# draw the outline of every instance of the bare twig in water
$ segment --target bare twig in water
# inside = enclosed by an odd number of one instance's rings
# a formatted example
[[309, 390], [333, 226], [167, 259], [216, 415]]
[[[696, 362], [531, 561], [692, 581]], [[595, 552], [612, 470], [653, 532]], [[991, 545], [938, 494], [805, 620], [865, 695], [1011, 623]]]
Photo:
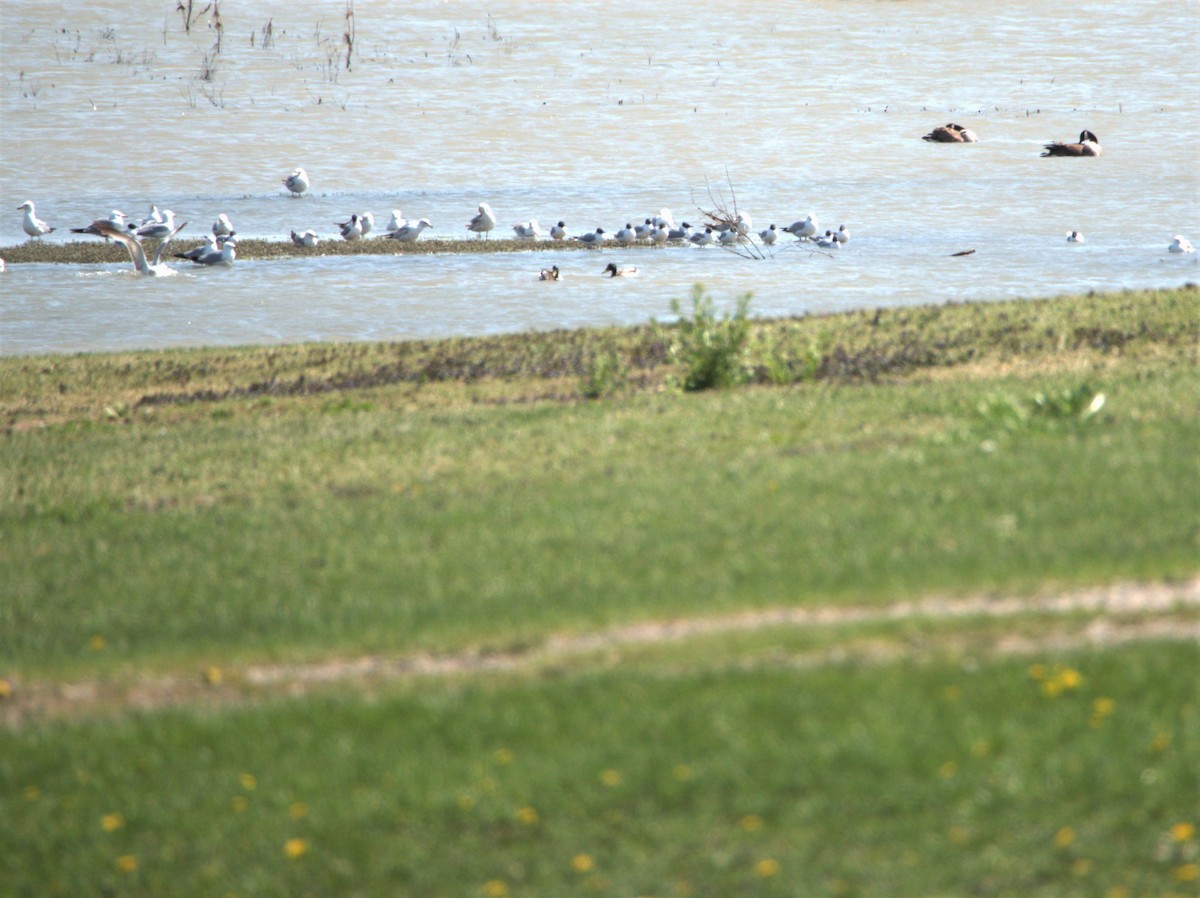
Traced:
[[345, 23], [345, 27], [343, 38], [346, 53], [345, 60], [345, 67], [347, 71], [351, 70], [352, 55], [355, 38], [355, 22], [353, 6], [353, 0], [347, 0], [344, 17]]
[[767, 252], [756, 238], [749, 226], [749, 217], [738, 209], [736, 192], [726, 168], [726, 182], [729, 195], [728, 201], [721, 190], [715, 190], [712, 184], [706, 178], [706, 188], [711, 209], [697, 205], [698, 210], [704, 217], [708, 226], [719, 232], [733, 231], [738, 237], [734, 242], [721, 244], [722, 248], [748, 259], [767, 259]]

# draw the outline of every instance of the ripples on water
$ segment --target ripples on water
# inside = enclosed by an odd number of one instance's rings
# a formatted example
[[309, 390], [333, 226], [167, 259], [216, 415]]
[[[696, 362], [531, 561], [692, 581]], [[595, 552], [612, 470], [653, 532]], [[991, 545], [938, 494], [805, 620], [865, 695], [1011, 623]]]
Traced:
[[[480, 199], [492, 203], [504, 234], [519, 219], [566, 220], [574, 233], [641, 220], [664, 206], [694, 223], [711, 186], [752, 214], [757, 228], [815, 213], [824, 227], [846, 223], [855, 236], [834, 258], [791, 249], [759, 263], [713, 249], [487, 256], [369, 257], [238, 263], [232, 271], [182, 271], [174, 280], [143, 282], [110, 266], [13, 265], [0, 281], [0, 350], [4, 353], [326, 339], [383, 339], [647, 321], [701, 280], [719, 299], [752, 290], [756, 314], [800, 314], [867, 306], [1177, 284], [1198, 279], [1197, 260], [1164, 253], [1173, 233], [1200, 234], [1200, 111], [1195, 88], [1200, 25], [1173, 4], [1100, 2], [1073, 4], [849, 0], [713, 4], [698, 18], [691, 3], [491, 4], [356, 2], [353, 68], [344, 68], [344, 1], [223, 8], [222, 48], [209, 81], [200, 79], [216, 38], [204, 18], [185, 35], [173, 3], [102, 2], [69, 9], [32, 0], [5, 0], [2, 19], [0, 190], [10, 208], [34, 198], [40, 215], [65, 230], [117, 208], [141, 215], [152, 201], [175, 210], [196, 236], [226, 211], [243, 235], [283, 238], [292, 227], [333, 235], [333, 221], [369, 208], [382, 224], [393, 207], [434, 222], [433, 236], [459, 236]], [[1041, 143], [1075, 137], [1084, 126], [1098, 132], [1106, 154], [1099, 160], [1041, 160]], [[931, 127], [953, 119], [980, 132], [978, 146], [936, 146], [918, 139]], [[312, 195], [291, 200], [279, 180], [302, 163], [314, 179]], [[599, 272], [611, 257], [643, 269], [635, 281], [608, 281]], [[20, 213], [0, 210], [0, 245], [21, 242]], [[540, 284], [536, 271], [555, 260], [569, 275], [561, 284]], [[1072, 228], [1088, 235], [1083, 247], [1064, 243]]]

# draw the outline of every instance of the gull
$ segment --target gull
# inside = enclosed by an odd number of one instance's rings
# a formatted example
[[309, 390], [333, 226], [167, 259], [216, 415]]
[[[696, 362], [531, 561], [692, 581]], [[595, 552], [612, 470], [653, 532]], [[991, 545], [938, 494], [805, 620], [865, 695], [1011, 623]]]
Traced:
[[707, 246], [712, 245], [715, 241], [713, 237], [713, 229], [710, 227], [706, 227], [704, 232], [690, 235], [687, 239], [696, 246]]
[[191, 261], [196, 261], [212, 252], [219, 252], [218, 239], [214, 234], [207, 234], [202, 243], [196, 247], [183, 253], [174, 253], [175, 258], [182, 258]]
[[171, 210], [165, 210], [162, 214], [162, 221], [148, 223], [136, 229], [135, 236], [140, 239], [153, 239], [162, 240], [169, 239], [176, 231], [174, 220], [175, 213]]
[[737, 231], [732, 228], [728, 228], [718, 233], [716, 240], [720, 245], [725, 246], [733, 245], [739, 242], [741, 238]]
[[1173, 241], [1168, 247], [1168, 251], [1172, 253], [1180, 253], [1187, 254], [1194, 253], [1194, 248], [1190, 241], [1181, 235], [1175, 235]]
[[771, 224], [768, 228], [759, 232], [759, 236], [762, 242], [767, 245], [772, 245], [778, 240], [778, 231], [775, 224]]
[[626, 223], [624, 227], [618, 230], [614, 235], [614, 240], [619, 244], [623, 246], [627, 246], [633, 243], [636, 239], [635, 233], [630, 223]]
[[340, 234], [345, 241], [357, 241], [363, 234], [363, 226], [357, 213], [353, 213], [348, 221], [340, 223], [335, 223], [340, 230]]
[[123, 244], [128, 252], [137, 274], [144, 276], [170, 276], [176, 274], [175, 270], [161, 263], [163, 251], [173, 237], [185, 226], [186, 222], [180, 224], [163, 239], [156, 253], [153, 263], [148, 262], [145, 252], [141, 244], [135, 237], [108, 221], [101, 219], [84, 228], [72, 229], [72, 233], [90, 234], [115, 240]]
[[1098, 157], [1102, 155], [1102, 149], [1095, 134], [1088, 130], [1082, 130], [1078, 143], [1053, 142], [1044, 145], [1044, 151], [1041, 155], [1042, 157], [1055, 156], [1081, 157], [1086, 156]]
[[541, 237], [542, 233], [538, 220], [534, 219], [524, 222], [520, 222], [513, 225], [513, 230], [518, 238], [536, 239]]
[[608, 274], [609, 278], [624, 277], [632, 277], [639, 275], [639, 270], [635, 267], [618, 267], [614, 263], [610, 262], [601, 274]]
[[845, 224], [841, 224], [835, 235], [840, 244], [846, 244], [850, 238], [850, 234]]
[[400, 209], [392, 209], [390, 218], [385, 231], [392, 232], [399, 230], [409, 222], [403, 217]]
[[944, 126], [936, 128], [922, 137], [923, 140], [933, 142], [962, 143], [970, 143], [977, 142], [977, 135], [973, 131], [958, 124], [950, 123]]
[[685, 221], [678, 228], [668, 225], [668, 238], [672, 240], [690, 240], [692, 227], [690, 224]]
[[564, 221], [560, 220], [550, 228], [550, 236], [557, 241], [562, 241], [566, 239], [567, 235], [566, 227]]
[[384, 236], [403, 242], [413, 242], [417, 240], [420, 234], [425, 228], [432, 227], [431, 223], [427, 218], [422, 218], [416, 222], [408, 223]]
[[1067, 240], [1068, 243], [1085, 243], [1085, 237], [1081, 232], [1074, 230], [1068, 233]]
[[748, 213], [738, 212], [733, 224], [733, 229], [737, 232], [738, 236], [743, 237], [747, 236], [752, 226], [751, 219]]
[[235, 258], [236, 242], [234, 237], [230, 236], [221, 241], [221, 245], [218, 249], [215, 244], [209, 251], [194, 256], [190, 254], [175, 254], [181, 258], [187, 258], [199, 265], [209, 266], [232, 267]]
[[794, 222], [786, 228], [784, 230], [800, 239], [810, 239], [817, 234], [818, 226], [816, 219], [809, 213], [804, 220]]
[[372, 231], [374, 221], [372, 212], [366, 212], [359, 215], [359, 221], [361, 225], [361, 235], [365, 237], [367, 235]]
[[477, 208], [478, 214], [473, 217], [466, 225], [467, 229], [477, 233], [482, 237], [488, 234], [496, 225], [496, 219], [488, 203], [482, 201]]
[[235, 231], [229, 218], [226, 213], [221, 213], [212, 226], [212, 233], [218, 237], [226, 237], [234, 235]]
[[290, 231], [291, 240], [295, 246], [304, 248], [317, 246], [319, 238], [315, 231], [309, 229], [299, 233], [294, 230]]
[[646, 218], [643, 223], [635, 226], [633, 230], [636, 240], [649, 240], [651, 231], [656, 227], [651, 218]]
[[556, 281], [560, 280], [561, 274], [557, 265], [555, 265], [548, 269], [542, 269], [539, 274], [539, 280], [548, 281]]
[[126, 227], [126, 217], [124, 213], [115, 209], [111, 210], [107, 220], [111, 223], [122, 228]]
[[163, 222], [163, 216], [156, 204], [151, 204], [150, 209], [146, 216], [138, 222], [127, 222], [126, 227], [130, 230], [135, 231], [140, 228], [152, 224], [158, 224]]
[[828, 229], [823, 236], [815, 241], [818, 246], [825, 249], [836, 249], [840, 248], [841, 244], [834, 232]]
[[583, 235], [575, 236], [571, 239], [578, 241], [588, 247], [598, 248], [603, 244], [606, 239], [606, 234], [602, 228], [598, 227], [594, 232], [588, 233]]
[[37, 238], [57, 229], [50, 226], [42, 220], [36, 217], [34, 201], [26, 201], [16, 210], [25, 212], [22, 224], [24, 232], [32, 238]]
[[675, 229], [675, 225], [671, 211], [664, 207], [659, 211], [658, 215], [653, 218], [653, 223], [661, 227], [665, 228], [669, 231]]
[[4, 273], [6, 270], [6, 264], [3, 258], [0, 258], [0, 273]]
[[660, 225], [653, 225], [649, 235], [650, 242], [657, 246], [664, 246], [669, 238], [669, 233], [667, 227]]
[[300, 196], [310, 188], [310, 180], [303, 167], [298, 167], [291, 172], [282, 182], [289, 191], [292, 196]]

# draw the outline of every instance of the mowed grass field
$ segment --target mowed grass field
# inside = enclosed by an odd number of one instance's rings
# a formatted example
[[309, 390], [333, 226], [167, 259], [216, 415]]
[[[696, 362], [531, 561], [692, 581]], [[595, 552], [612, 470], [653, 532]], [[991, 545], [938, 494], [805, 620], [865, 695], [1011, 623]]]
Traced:
[[0, 574], [0, 806], [4, 888], [16, 895], [1010, 895], [1192, 895], [1200, 893], [1200, 600], [1200, 291], [1183, 289], [752, 322], [736, 388], [684, 393], [689, 358], [672, 326], [392, 345], [333, 345], [0, 359]]

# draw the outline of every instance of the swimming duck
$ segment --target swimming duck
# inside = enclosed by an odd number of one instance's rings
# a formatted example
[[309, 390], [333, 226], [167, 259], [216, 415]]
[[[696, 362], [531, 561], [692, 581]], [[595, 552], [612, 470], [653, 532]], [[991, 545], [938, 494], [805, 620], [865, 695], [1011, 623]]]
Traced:
[[17, 211], [25, 211], [22, 224], [24, 232], [32, 238], [36, 238], [56, 230], [44, 221], [36, 217], [34, 203], [26, 200], [21, 206], [17, 207]]
[[539, 275], [539, 279], [543, 281], [556, 281], [560, 280], [560, 271], [557, 265], [555, 265], [548, 269], [542, 269]]
[[630, 277], [639, 275], [639, 270], [635, 267], [618, 267], [614, 263], [610, 262], [603, 271], [610, 277]]
[[949, 123], [944, 126], [936, 128], [922, 137], [923, 140], [933, 142], [964, 143], [972, 143], [978, 141], [977, 135], [971, 130], [955, 123]]
[[300, 196], [310, 188], [310, 181], [308, 176], [303, 167], [298, 167], [291, 172], [282, 182], [289, 191], [292, 196]]
[[1067, 237], [1067, 242], [1072, 243], [1085, 243], [1085, 236], [1080, 232], [1076, 230], [1072, 230]]
[[481, 238], [488, 235], [490, 231], [496, 226], [496, 219], [489, 204], [485, 202], [481, 202], [477, 208], [477, 213], [466, 225], [467, 229], [478, 234]]
[[1065, 156], [1076, 157], [1089, 156], [1098, 157], [1102, 155], [1102, 149], [1095, 134], [1088, 130], [1083, 130], [1080, 134], [1079, 141], [1075, 143], [1052, 142], [1044, 145], [1044, 151], [1041, 155], [1042, 157], [1057, 156]]
[[1168, 251], [1172, 253], [1194, 253], [1194, 248], [1190, 241], [1181, 235], [1175, 235], [1173, 242], [1168, 246]]

